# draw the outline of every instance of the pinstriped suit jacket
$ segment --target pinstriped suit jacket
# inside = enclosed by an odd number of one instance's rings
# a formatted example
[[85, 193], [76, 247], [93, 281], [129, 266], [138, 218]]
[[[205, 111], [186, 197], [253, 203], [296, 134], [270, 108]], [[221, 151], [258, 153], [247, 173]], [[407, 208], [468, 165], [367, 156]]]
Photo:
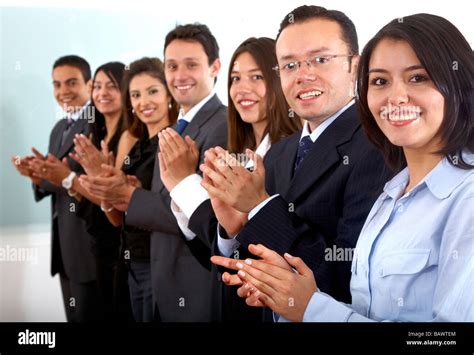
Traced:
[[313, 145], [295, 174], [293, 169], [301, 132], [296, 133], [272, 146], [265, 158], [267, 192], [271, 195], [280, 194], [261, 209], [246, 225], [236, 238], [245, 250], [249, 244], [260, 243], [282, 254], [288, 252], [292, 255], [301, 257], [313, 270], [319, 289], [330, 294], [338, 300], [350, 303], [350, 293], [349, 289], [351, 260], [338, 260], [338, 250], [342, 253], [348, 249], [355, 247], [360, 231], [373, 204], [391, 175], [380, 152], [369, 142], [360, 124], [355, 107], [351, 106], [336, 119], [321, 135]]

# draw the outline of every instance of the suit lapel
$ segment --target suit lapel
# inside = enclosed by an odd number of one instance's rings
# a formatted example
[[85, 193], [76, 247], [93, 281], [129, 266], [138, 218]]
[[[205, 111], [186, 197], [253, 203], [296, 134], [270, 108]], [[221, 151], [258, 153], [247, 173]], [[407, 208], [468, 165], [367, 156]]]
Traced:
[[301, 135], [301, 129], [299, 132], [292, 135], [285, 143], [282, 155], [280, 159], [278, 159], [279, 164], [277, 164], [274, 174], [273, 173], [275, 180], [274, 184], [276, 191], [271, 191], [272, 194], [280, 191], [283, 195], [286, 195], [289, 188], [290, 188], [293, 175], [293, 169], [289, 168], [289, 165], [293, 166], [295, 161], [298, 147], [298, 143]]
[[[57, 158], [61, 159], [69, 152], [73, 145], [73, 141], [75, 134], [81, 133], [85, 133], [85, 129], [87, 128], [88, 121], [84, 119], [79, 118], [74, 124], [71, 128], [71, 130], [67, 136], [66, 136], [64, 141], [58, 151]], [[63, 133], [66, 126], [66, 122], [63, 128], [60, 133], [58, 139], [60, 141]]]
[[[89, 103], [82, 111], [76, 122], [72, 125], [71, 130], [65, 138], [60, 147], [58, 148], [56, 157], [60, 159], [66, 155], [72, 148], [74, 136], [79, 133], [87, 134], [89, 133], [88, 124], [91, 118], [91, 109], [94, 110], [96, 109]], [[62, 140], [64, 132], [66, 128], [66, 124], [67, 120], [63, 118], [63, 125], [61, 129], [58, 134], [57, 141], [60, 145]]]
[[219, 108], [222, 104], [216, 94], [196, 113], [196, 114], [190, 123], [186, 127], [182, 134], [183, 138], [188, 134], [194, 141], [198, 135], [200, 131], [200, 127], [206, 123]]
[[152, 183], [152, 191], [157, 192], [162, 192], [160, 191], [164, 189], [164, 186], [161, 180], [160, 173], [160, 168], [158, 156], [159, 149], [159, 145], [158, 144], [157, 152], [155, 156]]
[[50, 153], [56, 157], [58, 157], [58, 154], [61, 148], [61, 145], [62, 135], [66, 127], [66, 119], [62, 119], [60, 122], [58, 127], [53, 133], [51, 144], [51, 146], [49, 152]]
[[[222, 104], [217, 95], [214, 95], [196, 114], [190, 123], [186, 127], [182, 133], [182, 137], [189, 135], [194, 141], [200, 132], [200, 128], [206, 121], [210, 119], [213, 114], [217, 111]], [[153, 191], [161, 192], [165, 187], [162, 182], [160, 176], [159, 164], [159, 160], [156, 155], [153, 176], [153, 180], [152, 187]], [[177, 122], [172, 126], [173, 130], [177, 128]], [[159, 153], [159, 145], [157, 150]]]
[[[338, 147], [351, 139], [354, 133], [360, 125], [359, 121], [357, 117], [355, 107], [351, 106], [336, 119], [318, 138], [294, 175], [291, 181], [286, 198], [290, 201], [295, 201], [302, 195], [333, 166], [341, 161], [342, 158], [338, 151]], [[293, 164], [289, 170], [293, 171]]]

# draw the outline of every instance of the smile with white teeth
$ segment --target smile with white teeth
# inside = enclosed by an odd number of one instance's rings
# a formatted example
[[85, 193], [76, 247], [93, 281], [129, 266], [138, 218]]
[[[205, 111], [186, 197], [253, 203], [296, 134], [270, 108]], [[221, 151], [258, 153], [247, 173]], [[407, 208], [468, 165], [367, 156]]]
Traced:
[[322, 93], [322, 92], [318, 90], [314, 90], [312, 91], [306, 92], [301, 94], [298, 96], [301, 100], [305, 100], [313, 98], [321, 95]]
[[102, 104], [102, 103], [105, 104], [112, 102], [110, 101], [112, 100], [102, 99], [97, 101]]
[[190, 89], [193, 85], [183, 85], [179, 86], [174, 86], [179, 90], [186, 90]]
[[416, 113], [406, 113], [402, 114], [394, 113], [395, 114], [390, 114], [388, 118], [391, 121], [398, 121], [396, 122], [404, 121], [408, 121], [415, 120], [419, 118], [419, 115]]
[[256, 101], [246, 100], [242, 100], [244, 101], [240, 101], [240, 104], [245, 107], [248, 106], [250, 106], [256, 103]]
[[152, 114], [155, 110], [153, 107], [152, 109], [148, 109], [142, 110], [141, 111], [144, 115], [148, 115]]
[[393, 122], [411, 121], [415, 120], [419, 118], [421, 114], [421, 108], [418, 106], [405, 106], [395, 107], [389, 104], [387, 107], [383, 107], [381, 114], [382, 118], [389, 118], [387, 119]]

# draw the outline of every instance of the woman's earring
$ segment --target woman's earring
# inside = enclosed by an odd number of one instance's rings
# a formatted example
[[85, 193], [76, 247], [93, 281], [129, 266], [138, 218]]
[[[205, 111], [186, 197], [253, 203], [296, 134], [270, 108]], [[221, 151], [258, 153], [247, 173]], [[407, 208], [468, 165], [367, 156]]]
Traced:
[[172, 104], [173, 103], [169, 102], [168, 107], [169, 110], [173, 109], [172, 108]]
[[133, 109], [131, 110], [133, 115], [135, 115], [135, 110]]

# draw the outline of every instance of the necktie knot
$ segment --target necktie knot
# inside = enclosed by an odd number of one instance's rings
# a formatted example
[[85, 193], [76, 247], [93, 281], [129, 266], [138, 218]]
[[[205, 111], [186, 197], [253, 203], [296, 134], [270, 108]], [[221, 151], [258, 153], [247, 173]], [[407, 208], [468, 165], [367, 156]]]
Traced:
[[72, 118], [68, 117], [66, 119], [66, 124], [65, 128], [62, 133], [61, 142], [61, 146], [66, 140], [66, 139], [70, 134], [72, 125], [73, 125], [75, 121]]
[[189, 122], [183, 119], [179, 119], [177, 125], [176, 131], [181, 135], [185, 129]]
[[313, 143], [309, 135], [307, 135], [300, 140], [297, 153], [297, 157], [295, 163], [295, 168], [294, 166], [295, 172], [299, 166], [311, 148], [313, 144]]
[[72, 118], [68, 117], [66, 123], [66, 130], [70, 128], [74, 122], [74, 120]]

